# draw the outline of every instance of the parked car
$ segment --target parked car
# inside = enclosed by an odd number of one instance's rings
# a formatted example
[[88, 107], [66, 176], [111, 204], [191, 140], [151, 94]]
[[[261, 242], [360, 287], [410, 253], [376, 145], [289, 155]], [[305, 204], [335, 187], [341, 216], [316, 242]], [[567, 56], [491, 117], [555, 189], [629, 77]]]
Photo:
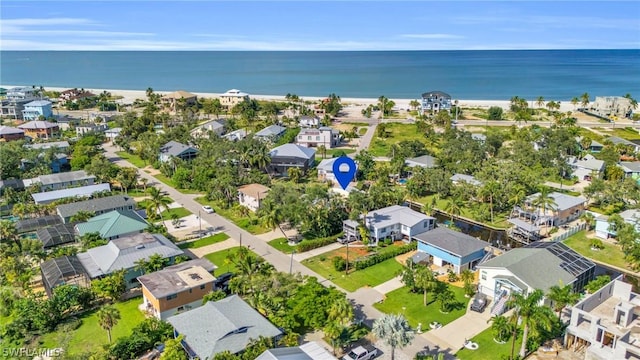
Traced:
[[485, 296], [479, 293], [477, 293], [474, 297], [470, 307], [471, 310], [474, 311], [482, 313], [487, 305], [487, 301]]
[[344, 236], [337, 238], [337, 241], [342, 244], [345, 244], [353, 242], [357, 240], [354, 236], [349, 236], [348, 238]]
[[215, 212], [213, 208], [211, 206], [205, 205], [202, 207], [205, 212], [210, 214]]
[[227, 272], [219, 275], [214, 282], [214, 289], [223, 291], [228, 292], [229, 281], [233, 278], [235, 274], [231, 272]]
[[353, 349], [348, 353], [342, 357], [342, 360], [368, 360], [372, 359], [376, 357], [378, 353], [378, 349], [371, 345], [365, 345], [363, 346], [359, 346]]

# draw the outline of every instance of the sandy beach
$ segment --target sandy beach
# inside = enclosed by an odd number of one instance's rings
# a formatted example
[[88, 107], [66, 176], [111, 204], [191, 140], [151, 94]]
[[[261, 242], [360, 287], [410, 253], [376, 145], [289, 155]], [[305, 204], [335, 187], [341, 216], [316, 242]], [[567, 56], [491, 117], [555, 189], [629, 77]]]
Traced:
[[[117, 101], [123, 104], [131, 104], [137, 99], [146, 99], [146, 94], [145, 90], [96, 89], [94, 88], [86, 88], [84, 89], [98, 95], [104, 91], [110, 92], [113, 96], [122, 96], [122, 99]], [[508, 110], [510, 104], [510, 100], [467, 100], [457, 99], [461, 108], [488, 108], [494, 106], [498, 106]], [[370, 104], [376, 105], [378, 101], [377, 98], [341, 98], [343, 104], [366, 107]], [[286, 101], [284, 95], [269, 95], [253, 94], [249, 93], [249, 96], [257, 100], [269, 100]], [[396, 108], [405, 110], [410, 108], [409, 103], [413, 100], [419, 100], [419, 96], [414, 99], [405, 99], [389, 98], [396, 103]], [[200, 98], [214, 98], [219, 97], [222, 93], [210, 93], [192, 92]], [[564, 112], [574, 110], [574, 106], [568, 102], [562, 102], [559, 110]], [[54, 87], [45, 87], [45, 91], [62, 91], [67, 90], [70, 88]], [[319, 101], [325, 97], [300, 97], [304, 100], [309, 101]], [[536, 99], [528, 99], [530, 107], [538, 107], [534, 103]], [[7, 88], [17, 87], [23, 85], [0, 85], [0, 87]], [[170, 91], [156, 91], [157, 94], [163, 95], [171, 93]], [[182, 90], [188, 91], [188, 89], [175, 89]]]

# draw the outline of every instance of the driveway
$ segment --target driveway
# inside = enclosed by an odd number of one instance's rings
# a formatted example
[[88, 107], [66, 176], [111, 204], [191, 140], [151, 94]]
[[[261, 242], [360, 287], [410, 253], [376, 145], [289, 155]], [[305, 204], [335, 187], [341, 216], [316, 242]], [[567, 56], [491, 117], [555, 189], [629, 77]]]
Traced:
[[451, 353], [456, 352], [464, 346], [465, 340], [472, 338], [481, 332], [487, 329], [491, 324], [487, 322], [491, 317], [490, 306], [486, 306], [482, 314], [472, 311], [467, 308], [466, 314], [450, 323], [438, 329], [429, 331], [421, 335], [429, 341], [435, 344], [442, 350], [448, 349]]

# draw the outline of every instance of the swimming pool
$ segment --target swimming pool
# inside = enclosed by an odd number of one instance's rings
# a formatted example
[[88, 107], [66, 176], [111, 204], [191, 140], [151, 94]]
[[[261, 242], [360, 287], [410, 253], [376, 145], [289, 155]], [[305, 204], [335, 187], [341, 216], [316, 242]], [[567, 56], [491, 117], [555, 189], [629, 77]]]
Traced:
[[397, 182], [401, 185], [405, 185], [407, 183], [407, 179], [399, 179]]
[[6, 216], [1, 218], [1, 220], [8, 220], [14, 222], [16, 222], [21, 219], [17, 216], [11, 215], [10, 216]]

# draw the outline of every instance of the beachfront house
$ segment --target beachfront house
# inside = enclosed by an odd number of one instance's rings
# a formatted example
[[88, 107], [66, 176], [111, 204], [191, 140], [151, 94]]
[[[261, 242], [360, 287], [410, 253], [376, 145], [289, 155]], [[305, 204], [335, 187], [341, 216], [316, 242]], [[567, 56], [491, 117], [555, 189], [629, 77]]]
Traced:
[[47, 119], [53, 116], [52, 107], [52, 103], [47, 100], [34, 100], [24, 105], [24, 109], [22, 111], [24, 121], [30, 121], [37, 120], [41, 118]]
[[232, 295], [216, 302], [211, 301], [197, 308], [170, 317], [166, 320], [174, 327], [174, 336], [184, 335], [182, 345], [190, 359], [214, 359], [216, 354], [227, 351], [233, 354], [242, 353], [253, 340], [263, 337], [277, 341], [284, 333], [237, 295]]
[[7, 126], [0, 126], [0, 142], [5, 142], [24, 139], [25, 131], [21, 129]]
[[108, 183], [103, 183], [97, 184], [68, 188], [64, 188], [59, 190], [50, 190], [38, 193], [30, 194], [35, 203], [39, 205], [49, 204], [61, 199], [89, 197], [97, 193], [107, 192], [111, 191], [110, 184]]
[[203, 137], [205, 138], [209, 138], [211, 133], [217, 136], [221, 136], [225, 133], [224, 119], [220, 119], [218, 120], [214, 120], [208, 121], [200, 125], [193, 129], [190, 133], [192, 137], [197, 138]]
[[640, 161], [637, 161], [633, 162], [621, 162], [617, 165], [623, 170], [625, 178], [630, 177], [634, 179], [639, 183], [640, 183]]
[[76, 255], [89, 277], [92, 279], [100, 278], [119, 270], [125, 270], [125, 280], [128, 289], [139, 285], [137, 277], [142, 275], [142, 271], [137, 264], [140, 260], [147, 260], [153, 255], [158, 254], [164, 259], [167, 265], [171, 265], [175, 262], [175, 258], [184, 254], [184, 252], [162, 234], [140, 233], [112, 240], [108, 244], [92, 248], [82, 253]]
[[451, 96], [448, 94], [441, 91], [430, 91], [422, 94], [421, 107], [421, 114], [432, 113], [430, 112], [436, 113], [442, 110], [450, 111], [452, 106]]
[[576, 177], [580, 181], [591, 181], [594, 177], [598, 178], [602, 175], [604, 171], [605, 165], [604, 161], [596, 159], [593, 155], [589, 154], [582, 158], [575, 157], [571, 157], [567, 158], [567, 164], [571, 167], [572, 171], [572, 175]]
[[182, 160], [187, 161], [191, 160], [197, 156], [198, 150], [194, 147], [177, 142], [172, 140], [167, 143], [160, 148], [160, 152], [158, 158], [160, 162], [167, 162], [174, 157]]
[[25, 123], [18, 126], [18, 128], [24, 131], [25, 136], [29, 137], [33, 139], [48, 139], [54, 137], [58, 137], [60, 129], [56, 123], [52, 123], [47, 121], [34, 120]]
[[75, 229], [79, 236], [82, 236], [89, 233], [98, 233], [103, 238], [109, 240], [117, 239], [124, 236], [142, 233], [149, 225], [138, 213], [132, 210], [122, 210], [118, 209], [95, 216], [89, 219], [85, 222], [76, 224]]
[[[605, 239], [612, 238], [616, 236], [616, 232], [613, 225], [611, 223], [608, 216], [603, 215], [599, 215], [595, 217], [595, 235], [600, 238]], [[620, 213], [619, 215], [625, 223], [631, 224], [635, 226], [636, 231], [640, 232], [640, 209], [629, 209]]]
[[254, 137], [261, 140], [274, 143], [286, 132], [286, 128], [278, 125], [270, 125], [254, 134]]
[[169, 317], [182, 312], [201, 307], [203, 296], [214, 290], [215, 278], [212, 274], [217, 267], [205, 258], [200, 258], [167, 267], [161, 270], [140, 276], [136, 279], [142, 286], [143, 303], [142, 307], [146, 313], [161, 320], [165, 320]]
[[508, 310], [506, 304], [512, 293], [527, 294], [537, 289], [543, 290], [546, 295], [550, 288], [559, 284], [571, 285], [575, 292], [581, 292], [586, 284], [594, 278], [596, 265], [561, 242], [553, 242], [537, 241], [520, 248], [513, 249], [477, 265], [480, 272], [478, 291], [493, 298], [491, 315], [500, 315]]
[[640, 359], [640, 334], [638, 330], [640, 326], [640, 320], [637, 310], [640, 306], [640, 294], [633, 292], [632, 285], [622, 281], [622, 277], [618, 277], [594, 293], [586, 296], [570, 309], [571, 318], [564, 336], [564, 347], [578, 353], [586, 359], [595, 360], [624, 359]]
[[220, 101], [222, 105], [228, 109], [232, 108], [236, 105], [244, 101], [249, 101], [250, 99], [249, 94], [236, 89], [231, 89], [220, 95]]
[[583, 197], [564, 194], [557, 192], [553, 192], [548, 195], [552, 199], [553, 203], [544, 207], [536, 204], [537, 200], [540, 196], [540, 192], [526, 197], [523, 206], [515, 206], [512, 216], [532, 222], [535, 226], [560, 226], [579, 218], [585, 210], [587, 200]]
[[[399, 240], [411, 241], [414, 236], [425, 232], [434, 229], [436, 221], [435, 218], [413, 210], [404, 206], [395, 205], [371, 211], [366, 214], [366, 226], [369, 231], [369, 241], [370, 245], [377, 245], [380, 240], [389, 239], [394, 241]], [[350, 219], [343, 222], [343, 228], [345, 231], [345, 236], [360, 236], [351, 232], [358, 229]]]
[[168, 109], [171, 112], [175, 112], [182, 109], [182, 108], [197, 105], [197, 95], [183, 90], [179, 90], [162, 96], [161, 101], [164, 107]]
[[240, 205], [246, 207], [250, 210], [255, 212], [259, 209], [261, 202], [267, 195], [270, 189], [263, 185], [254, 183], [252, 184], [245, 185], [238, 188], [238, 200]]
[[341, 141], [341, 136], [339, 131], [328, 127], [321, 127], [317, 129], [313, 128], [305, 128], [300, 131], [296, 138], [296, 144], [307, 147], [317, 147], [321, 145], [325, 146], [326, 149], [330, 149], [339, 145]]
[[299, 168], [304, 173], [314, 165], [316, 150], [294, 144], [285, 144], [272, 149], [270, 152], [271, 161], [268, 167], [268, 170], [273, 173], [282, 176], [288, 176], [288, 169], [293, 168]]
[[430, 258], [432, 263], [437, 266], [450, 268], [454, 273], [459, 274], [463, 271], [469, 269], [473, 269], [486, 254], [490, 244], [458, 231], [455, 231], [445, 227], [437, 227], [437, 228], [413, 236], [412, 238], [418, 242], [418, 252], [424, 253], [423, 259]]
[[116, 210], [127, 210], [131, 211], [135, 210], [136, 203], [131, 196], [123, 195], [114, 195], [105, 197], [97, 198], [81, 201], [65, 204], [58, 205], [56, 209], [57, 214], [61, 217], [64, 223], [69, 223], [73, 216], [82, 211], [91, 213], [95, 216]]
[[305, 115], [301, 116], [298, 122], [299, 126], [303, 128], [315, 128], [319, 127], [320, 123], [320, 118], [319, 118], [315, 116], [310, 116]]
[[620, 96], [597, 96], [593, 102], [590, 105], [588, 112], [593, 113], [601, 117], [612, 118], [631, 118], [634, 110], [631, 99]]
[[86, 90], [74, 88], [75, 89], [69, 89], [61, 92], [57, 102], [64, 104], [68, 101], [75, 103], [79, 100], [84, 99], [88, 99], [95, 98], [96, 95]]
[[42, 100], [38, 89], [30, 87], [15, 87], [7, 90], [5, 99], [2, 100], [1, 105], [1, 110], [0, 115], [3, 117], [9, 117], [15, 119], [22, 119], [24, 109], [26, 104], [36, 100]]

